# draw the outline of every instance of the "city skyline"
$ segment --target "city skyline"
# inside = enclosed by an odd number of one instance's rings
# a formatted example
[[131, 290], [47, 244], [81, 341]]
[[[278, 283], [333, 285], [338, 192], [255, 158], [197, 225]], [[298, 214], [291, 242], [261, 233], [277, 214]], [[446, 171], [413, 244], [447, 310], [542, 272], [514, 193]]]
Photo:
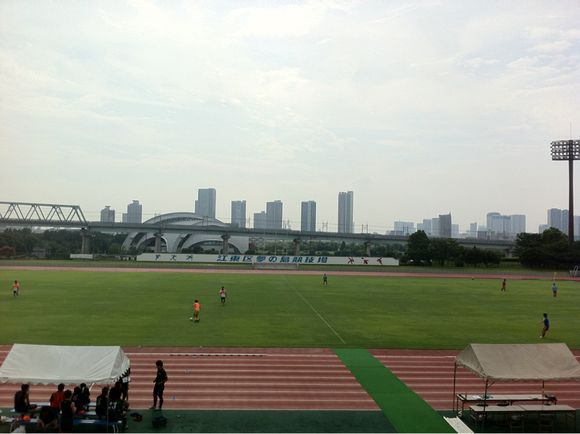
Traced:
[[580, 89], [580, 6], [574, 0], [549, 3], [538, 1], [491, 2], [431, 1], [356, 2], [338, 0], [265, 3], [251, 0], [242, 3], [126, 1], [77, 3], [79, 2], [0, 2], [0, 117], [0, 154], [4, 163], [0, 178], [5, 201], [79, 204], [89, 220], [98, 220], [105, 204], [116, 210], [117, 220], [131, 199], [138, 198], [143, 207], [143, 220], [163, 213], [192, 210], [193, 188], [210, 185], [217, 190], [216, 219], [228, 221], [233, 200], [246, 200], [248, 217], [276, 197], [284, 203], [284, 220], [299, 229], [302, 200], [317, 202], [317, 225], [336, 225], [336, 194], [340, 191], [355, 191], [354, 231], [386, 232], [397, 221], [416, 222], [449, 212], [464, 232], [474, 220], [483, 225], [487, 212], [526, 216], [527, 231], [534, 232], [546, 221], [546, 208], [567, 209], [567, 165], [550, 160], [550, 142], [580, 134], [577, 97]]
[[[461, 234], [476, 237], [478, 232], [482, 231], [501, 236], [514, 236], [518, 233], [523, 232], [534, 233], [543, 231], [548, 227], [554, 227], [567, 234], [567, 228], [568, 210], [549, 208], [547, 212], [546, 221], [540, 224], [537, 229], [527, 227], [525, 214], [504, 215], [495, 211], [486, 212], [485, 221], [473, 221], [464, 226], [452, 222], [452, 213], [424, 219], [420, 222], [400, 221], [394, 220], [391, 225], [387, 225], [384, 232], [399, 235], [408, 235], [416, 230], [423, 230], [428, 234], [446, 237], [457, 237]], [[297, 224], [301, 230], [332, 231], [341, 232], [339, 220], [343, 214], [343, 220], [348, 220], [354, 209], [354, 192], [338, 192], [337, 206], [339, 210], [336, 223], [323, 222], [317, 225], [316, 218], [316, 202], [311, 200], [301, 202], [301, 216], [298, 222], [285, 219], [283, 213], [284, 202], [280, 200], [266, 202], [266, 209], [253, 213], [254, 217], [246, 218], [246, 200], [235, 200], [231, 202], [230, 218], [216, 218], [223, 223], [252, 228], [293, 229], [298, 231]], [[215, 208], [217, 192], [214, 188], [198, 189], [198, 197], [207, 196], [206, 200]], [[115, 210], [109, 204], [100, 211], [100, 221], [115, 221]], [[352, 233], [369, 232], [384, 233], [381, 229], [362, 225], [360, 232], [353, 227]], [[136, 199], [127, 205], [127, 209], [137, 206], [141, 216], [142, 212], [142, 205]], [[580, 216], [575, 216], [575, 234], [580, 233]], [[344, 222], [342, 232], [349, 232]], [[123, 213], [122, 222], [126, 220], [128, 214]], [[192, 210], [202, 216], [198, 211]], [[143, 221], [149, 220], [147, 216]]]

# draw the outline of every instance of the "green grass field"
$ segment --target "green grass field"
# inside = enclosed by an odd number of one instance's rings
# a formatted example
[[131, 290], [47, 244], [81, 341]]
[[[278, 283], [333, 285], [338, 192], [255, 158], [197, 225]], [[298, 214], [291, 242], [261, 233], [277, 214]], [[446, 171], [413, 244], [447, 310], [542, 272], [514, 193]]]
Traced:
[[[552, 298], [549, 280], [508, 280], [508, 292], [500, 293], [500, 280], [345, 276], [329, 275], [329, 286], [323, 288], [320, 276], [299, 275], [195, 274], [187, 273], [44, 271], [11, 270], [3, 268], [0, 273], [0, 343], [82, 344], [164, 346], [324, 347], [341, 348], [461, 348], [470, 342], [491, 343], [530, 343], [539, 341], [542, 312], [548, 312], [553, 323], [547, 342], [565, 342], [572, 348], [580, 348], [580, 314], [580, 289], [576, 282], [559, 282], [559, 298]], [[201, 324], [190, 323], [192, 302], [196, 298], [202, 302]], [[222, 284], [229, 290], [227, 306], [221, 307], [217, 291]], [[11, 295], [11, 281], [18, 279], [22, 286], [20, 298]]]

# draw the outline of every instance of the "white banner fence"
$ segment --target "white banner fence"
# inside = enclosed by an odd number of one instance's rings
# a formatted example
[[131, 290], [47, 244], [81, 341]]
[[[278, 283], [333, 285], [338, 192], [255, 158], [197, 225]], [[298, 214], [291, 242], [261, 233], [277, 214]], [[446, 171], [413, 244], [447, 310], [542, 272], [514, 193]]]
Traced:
[[136, 261], [163, 262], [209, 263], [232, 264], [246, 264], [250, 265], [257, 264], [276, 264], [320, 265], [341, 265], [364, 266], [398, 266], [400, 262], [396, 259], [388, 257], [355, 257], [316, 256], [304, 255], [291, 256], [269, 255], [236, 255], [202, 254], [183, 254], [161, 253], [143, 253], [136, 257]]

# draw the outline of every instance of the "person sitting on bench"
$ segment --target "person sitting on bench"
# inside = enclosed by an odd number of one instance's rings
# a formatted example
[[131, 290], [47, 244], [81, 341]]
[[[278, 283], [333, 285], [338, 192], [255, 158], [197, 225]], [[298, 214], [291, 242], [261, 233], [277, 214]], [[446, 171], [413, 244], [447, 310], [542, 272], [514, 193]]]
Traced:
[[66, 433], [72, 432], [74, 421], [74, 415], [76, 411], [74, 404], [72, 400], [72, 391], [66, 389], [63, 401], [61, 401], [60, 408], [61, 415], [60, 418], [60, 424], [61, 432]]
[[80, 391], [78, 396], [77, 398], [77, 402], [78, 410], [87, 411], [89, 410], [90, 401], [90, 391], [86, 384], [85, 383], [81, 383], [79, 387]]
[[32, 413], [38, 407], [35, 405], [31, 405], [29, 399], [29, 390], [30, 386], [27, 384], [21, 384], [21, 390], [15, 393], [14, 398], [14, 408], [15, 412], [23, 414]]
[[101, 419], [107, 418], [109, 407], [109, 387], [102, 387], [102, 393], [97, 397], [95, 411], [97, 416]]
[[37, 425], [38, 430], [42, 430], [46, 432], [49, 429], [54, 430], [58, 430], [58, 413], [55, 409], [50, 406], [43, 406], [40, 410], [38, 418]]
[[57, 387], [57, 391], [56, 391], [51, 394], [49, 402], [50, 402], [50, 406], [58, 412], [56, 413], [60, 412], [60, 404], [64, 398], [64, 390], [65, 386], [63, 383], [59, 383]]

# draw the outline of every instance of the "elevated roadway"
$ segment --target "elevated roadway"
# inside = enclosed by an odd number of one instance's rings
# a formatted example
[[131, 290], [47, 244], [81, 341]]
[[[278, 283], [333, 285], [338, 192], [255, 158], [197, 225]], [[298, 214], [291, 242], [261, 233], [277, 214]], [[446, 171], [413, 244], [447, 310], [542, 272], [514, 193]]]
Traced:
[[[154, 232], [158, 234], [173, 233], [187, 234], [200, 233], [218, 236], [225, 240], [231, 236], [245, 236], [251, 239], [280, 240], [287, 240], [296, 242], [319, 241], [351, 242], [369, 245], [392, 244], [407, 244], [408, 236], [392, 235], [385, 235], [374, 233], [344, 233], [315, 231], [311, 232], [295, 230], [242, 228], [234, 226], [172, 224], [164, 222], [154, 223], [128, 223], [87, 221], [78, 205], [64, 205], [11, 202], [0, 202], [0, 228], [8, 228], [31, 227], [51, 229], [80, 229], [85, 233], [96, 232], [117, 233]], [[500, 250], [509, 256], [516, 243], [510, 240], [490, 240], [466, 238], [454, 240], [460, 245], [467, 247], [474, 247]]]

